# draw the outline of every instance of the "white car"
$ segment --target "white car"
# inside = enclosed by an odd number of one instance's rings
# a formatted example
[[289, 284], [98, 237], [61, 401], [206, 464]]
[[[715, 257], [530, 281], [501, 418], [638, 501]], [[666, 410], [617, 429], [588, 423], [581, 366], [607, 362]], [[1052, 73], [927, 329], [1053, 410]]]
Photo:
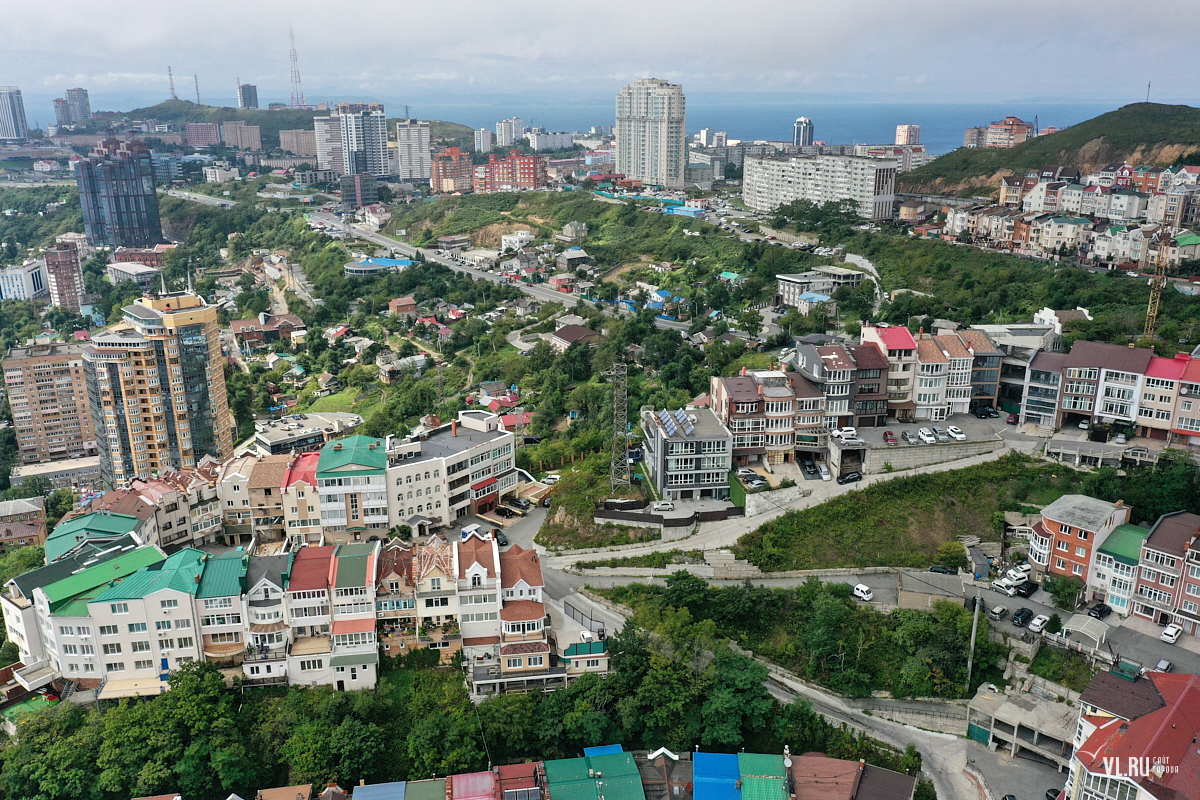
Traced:
[[917, 435], [919, 440], [923, 443], [928, 444], [936, 444], [937, 440], [932, 431], [927, 428], [920, 428]]
[[659, 501], [653, 504], [652, 509], [655, 512], [670, 512], [674, 511], [674, 505], [672, 501]]
[[547, 485], [553, 485], [559, 481], [560, 481], [562, 476], [558, 474], [551, 474], [544, 477], [541, 482]]
[[860, 583], [853, 586], [852, 591], [854, 597], [867, 602], [871, 602], [873, 599], [873, 593], [870, 587], [864, 584]]
[[1049, 617], [1045, 615], [1037, 615], [1028, 625], [1028, 631], [1035, 633], [1040, 633], [1045, 627], [1049, 621]]
[[1031, 566], [1026, 562], [1009, 569], [1006, 575], [1010, 580], [1019, 584], [1027, 580], [1031, 572]]
[[958, 441], [966, 441], [966, 435], [962, 430], [955, 426], [948, 426], [946, 431], [950, 437]]
[[1090, 420], [1084, 419], [1078, 423], [1078, 428], [1085, 431], [1090, 429]]
[[1160, 636], [1161, 640], [1172, 644], [1176, 643], [1183, 631], [1182, 627], [1177, 624], [1173, 623], [1166, 626]]
[[820, 476], [823, 481], [831, 481], [831, 474], [829, 469], [825, 464], [821, 463], [822, 464], [818, 464], [818, 469]]

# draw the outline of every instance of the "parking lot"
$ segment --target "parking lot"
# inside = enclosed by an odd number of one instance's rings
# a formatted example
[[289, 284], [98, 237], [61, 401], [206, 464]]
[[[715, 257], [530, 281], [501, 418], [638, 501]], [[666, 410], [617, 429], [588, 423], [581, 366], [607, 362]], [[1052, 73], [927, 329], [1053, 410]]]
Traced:
[[1001, 417], [981, 420], [970, 414], [959, 414], [942, 421], [919, 420], [912, 422], [901, 422], [889, 419], [887, 427], [877, 428], [857, 428], [858, 436], [871, 447], [888, 447], [883, 438], [885, 431], [892, 431], [899, 441], [896, 447], [912, 446], [904, 442], [902, 434], [906, 432], [910, 433], [915, 437], [919, 429], [937, 427], [944, 429], [952, 425], [962, 430], [966, 437], [966, 441], [978, 441], [1013, 432], [1013, 427], [1005, 423], [1006, 414], [1000, 411]]

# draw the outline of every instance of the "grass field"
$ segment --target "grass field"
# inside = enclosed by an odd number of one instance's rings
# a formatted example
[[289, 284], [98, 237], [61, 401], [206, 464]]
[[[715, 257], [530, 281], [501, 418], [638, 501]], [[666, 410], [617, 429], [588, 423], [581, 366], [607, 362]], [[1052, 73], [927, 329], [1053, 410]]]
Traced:
[[[313, 412], [333, 412], [356, 413], [366, 419], [381, 400], [381, 393], [377, 389], [373, 392], [369, 389], [365, 390], [354, 387], [348, 387], [340, 392], [324, 397], [318, 398], [305, 410]], [[354, 399], [365, 392], [371, 392], [367, 398], [357, 404]]]

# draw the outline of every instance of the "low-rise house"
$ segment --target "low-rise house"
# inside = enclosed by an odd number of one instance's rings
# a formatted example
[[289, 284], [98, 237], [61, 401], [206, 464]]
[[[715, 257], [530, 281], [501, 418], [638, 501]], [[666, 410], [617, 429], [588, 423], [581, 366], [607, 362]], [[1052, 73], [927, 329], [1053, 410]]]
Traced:
[[46, 528], [45, 497], [35, 497], [0, 502], [0, 553], [7, 551], [11, 546], [44, 545], [46, 537]]
[[1030, 542], [1029, 558], [1036, 576], [1048, 574], [1060, 577], [1074, 577], [1087, 585], [1090, 581], [1097, 549], [1118, 526], [1128, 523], [1132, 508], [1119, 501], [1112, 503], [1083, 495], [1069, 494], [1061, 497], [1042, 509], [1040, 522], [1035, 523]]
[[1138, 581], [1138, 568], [1144, 542], [1149, 533], [1148, 529], [1135, 525], [1123, 524], [1116, 527], [1096, 550], [1095, 567], [1088, 576], [1088, 597], [1104, 602], [1123, 618], [1133, 611], [1133, 599]]
[[376, 366], [378, 367], [380, 380], [386, 384], [391, 384], [406, 375], [411, 375], [416, 378], [422, 377], [429, 359], [425, 354], [419, 354], [402, 358], [388, 349], [379, 353], [376, 358]]
[[131, 535], [141, 544], [154, 544], [158, 540], [152, 507], [147, 506], [143, 516], [107, 511], [83, 513], [60, 522], [45, 540], [46, 563], [53, 563], [86, 547], [113, 542]]
[[586, 674], [606, 675], [610, 667], [610, 657], [607, 640], [590, 640], [570, 644], [565, 650], [560, 659], [566, 668], [566, 674], [568, 682]]
[[1133, 614], [1143, 619], [1148, 619], [1160, 625], [1178, 624], [1188, 636], [1200, 633], [1200, 546], [1196, 543], [1200, 535], [1200, 516], [1185, 512], [1174, 512], [1160, 517], [1151, 528], [1142, 545], [1139, 561], [1139, 570], [1132, 610]]
[[411, 295], [399, 298], [394, 298], [389, 301], [389, 313], [396, 316], [413, 316], [416, 312], [416, 301]]
[[414, 547], [413, 571], [419, 640], [416, 646], [439, 651], [441, 664], [454, 663], [462, 646], [462, 635], [459, 623], [460, 610], [457, 589], [457, 548], [439, 535], [435, 535]]
[[254, 348], [280, 342], [291, 344], [295, 336], [303, 337], [306, 332], [306, 324], [295, 314], [284, 314], [274, 315], [263, 311], [256, 318], [247, 320], [232, 320], [230, 324], [231, 331], [241, 344], [248, 348]]
[[376, 604], [377, 632], [380, 643], [388, 655], [393, 657], [404, 654], [418, 642], [415, 588], [413, 573], [414, 554], [413, 547], [398, 540], [390, 540], [381, 549], [375, 590]]
[[556, 330], [549, 339], [550, 343], [557, 352], [563, 352], [577, 342], [585, 344], [593, 344], [603, 341], [602, 335], [588, 328], [578, 325], [564, 325]]
[[581, 248], [575, 246], [564, 251], [557, 256], [556, 263], [557, 269], [573, 273], [578, 268], [586, 266], [590, 261], [590, 256]]

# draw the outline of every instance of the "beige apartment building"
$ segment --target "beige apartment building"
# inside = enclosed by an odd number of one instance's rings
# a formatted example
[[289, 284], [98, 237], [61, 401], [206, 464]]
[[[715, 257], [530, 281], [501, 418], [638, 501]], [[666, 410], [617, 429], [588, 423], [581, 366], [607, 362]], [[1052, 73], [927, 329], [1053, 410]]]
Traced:
[[88, 408], [82, 344], [50, 343], [11, 348], [3, 361], [4, 378], [11, 407], [19, 455], [19, 465], [93, 456], [97, 454], [96, 438]]
[[147, 479], [164, 470], [194, 467], [205, 454], [227, 459], [233, 449], [233, 421], [227, 401], [216, 308], [191, 291], [146, 295], [123, 309], [124, 322], [94, 336], [83, 355], [90, 404], [99, 442], [102, 483], [110, 489], [126, 487], [134, 478]]

